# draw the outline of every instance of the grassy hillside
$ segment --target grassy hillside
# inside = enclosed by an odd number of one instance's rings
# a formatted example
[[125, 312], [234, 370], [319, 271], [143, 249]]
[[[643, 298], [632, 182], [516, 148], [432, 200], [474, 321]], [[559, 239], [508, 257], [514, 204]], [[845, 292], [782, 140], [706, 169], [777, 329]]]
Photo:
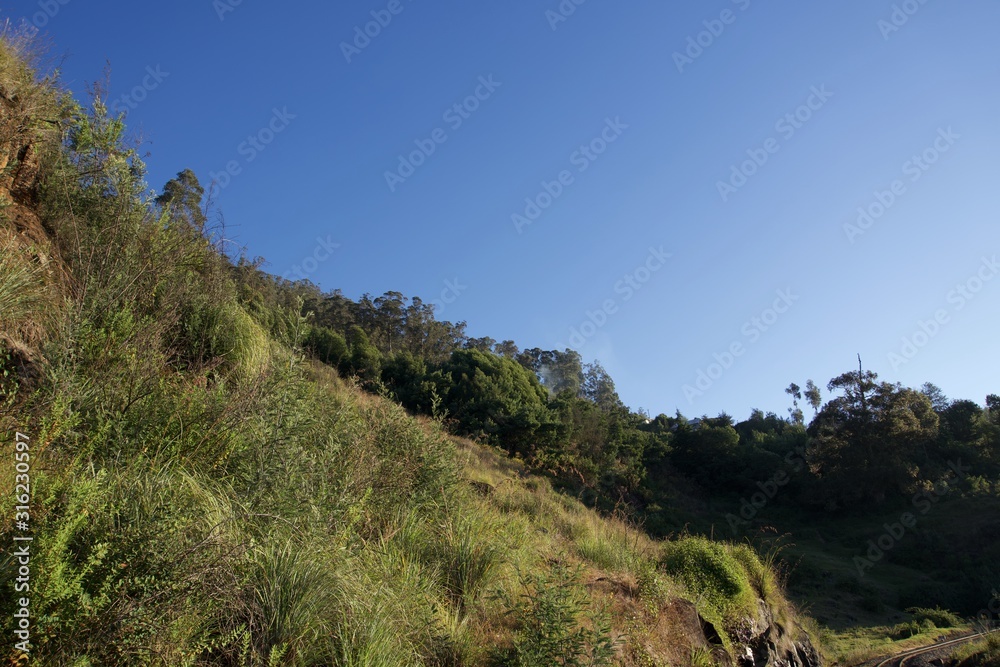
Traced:
[[[11, 510], [0, 515], [1, 628], [5, 638], [24, 628], [12, 614], [27, 604], [33, 665], [533, 665], [702, 665], [733, 660], [768, 625], [792, 640], [804, 635], [774, 573], [749, 547], [691, 537], [658, 543], [619, 518], [600, 516], [498, 452], [448, 435], [437, 420], [415, 418], [394, 402], [364, 392], [302, 351], [308, 324], [301, 307], [251, 264], [227, 258], [212, 242], [196, 203], [152, 198], [121, 119], [109, 117], [100, 93], [84, 108], [31, 71], [25, 41], [7, 34], [0, 43], [0, 386], [0, 430], [6, 461], [28, 464], [0, 475], [4, 495], [27, 507], [26, 527]], [[27, 576], [15, 551], [17, 537], [32, 537]], [[9, 642], [2, 651], [13, 661], [20, 653]], [[16, 483], [31, 486], [24, 499]], [[14, 589], [20, 575], [29, 587]]]

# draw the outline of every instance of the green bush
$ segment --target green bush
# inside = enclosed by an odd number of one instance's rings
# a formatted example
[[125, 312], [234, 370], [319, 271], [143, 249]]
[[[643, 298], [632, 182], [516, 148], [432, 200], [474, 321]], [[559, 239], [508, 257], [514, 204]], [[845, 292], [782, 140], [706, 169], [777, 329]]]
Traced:
[[336, 369], [348, 356], [348, 348], [347, 343], [343, 336], [325, 327], [310, 327], [304, 341], [304, 346], [320, 361]]
[[594, 613], [588, 606], [587, 597], [578, 580], [578, 572], [561, 561], [553, 565], [550, 572], [534, 574], [521, 578], [525, 591], [517, 602], [512, 605], [512, 612], [519, 628], [511, 650], [499, 657], [502, 664], [512, 667], [595, 667], [612, 664], [617, 642], [612, 638], [609, 619], [601, 612]]
[[668, 575], [683, 583], [691, 594], [704, 601], [728, 626], [740, 616], [754, 613], [757, 596], [746, 569], [740, 559], [746, 559], [745, 554], [737, 558], [732, 547], [700, 537], [687, 537], [678, 541], [665, 543], [661, 563]]
[[928, 621], [932, 624], [932, 627], [943, 628], [949, 628], [962, 627], [965, 623], [959, 616], [950, 611], [937, 607], [933, 609], [915, 607], [911, 607], [904, 610], [908, 613], [913, 615], [915, 620], [919, 622]]
[[918, 621], [912, 620], [892, 626], [888, 631], [888, 635], [894, 640], [906, 639], [919, 634], [926, 629]]
[[748, 619], [757, 618], [760, 611], [758, 599], [763, 601], [779, 623], [787, 625], [792, 611], [784, 597], [775, 571], [748, 546], [714, 542], [702, 537], [686, 537], [674, 542], [665, 542], [660, 564], [665, 573], [685, 588], [687, 596], [697, 605], [700, 615], [716, 629], [726, 650], [732, 650], [734, 641], [747, 640]]
[[[101, 664], [149, 663], [159, 660], [182, 665], [184, 652], [206, 643], [211, 620], [221, 602], [231, 597], [235, 590], [227, 585], [228, 553], [233, 546], [225, 534], [213, 529], [219, 513], [219, 498], [188, 475], [168, 468], [155, 469], [134, 460], [128, 469], [93, 471], [84, 469], [57, 476], [35, 473], [35, 485], [45, 493], [36, 496], [37, 514], [45, 518], [36, 525], [32, 596], [37, 636], [42, 638], [31, 655], [43, 665], [74, 659]], [[5, 571], [14, 566], [7, 557], [2, 565]]]

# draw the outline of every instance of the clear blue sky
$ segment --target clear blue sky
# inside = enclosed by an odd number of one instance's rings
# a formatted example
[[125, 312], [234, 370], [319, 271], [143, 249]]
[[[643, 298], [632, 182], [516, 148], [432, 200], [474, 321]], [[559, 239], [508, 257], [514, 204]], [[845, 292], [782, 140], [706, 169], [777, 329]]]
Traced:
[[[441, 315], [468, 322], [470, 335], [516, 340], [522, 347], [567, 346], [590, 312], [603, 327], [586, 327], [582, 355], [607, 366], [626, 404], [655, 413], [716, 414], [723, 409], [743, 419], [753, 406], [785, 413], [788, 382], [826, 381], [856, 366], [856, 353], [885, 380], [916, 386], [933, 380], [950, 396], [983, 399], [1000, 388], [1000, 275], [982, 260], [1000, 255], [1000, 85], [1000, 5], [993, 0], [907, 1], [868, 0], [816, 3], [718, 0], [702, 3], [584, 1], [563, 21], [558, 0], [506, 3], [411, 0], [333, 3], [188, 0], [128, 5], [97, 0], [0, 0], [0, 17], [41, 23], [53, 55], [64, 56], [63, 82], [80, 96], [111, 61], [112, 98], [129, 107], [130, 126], [146, 140], [150, 186], [158, 188], [179, 169], [192, 168], [205, 183], [233, 160], [240, 171], [217, 197], [231, 236], [280, 275], [312, 256], [310, 280], [353, 297], [393, 290], [434, 300], [457, 278], [460, 294]], [[385, 174], [430, 137], [446, 138], [413, 174], [389, 188]], [[530, 226], [512, 222], [543, 189], [543, 180], [558, 195]], [[362, 50], [343, 52], [374, 12], [389, 21]], [[878, 213], [885, 212], [856, 228], [860, 206]], [[244, 143], [251, 134], [272, 141], [260, 150]], [[461, 115], [450, 108], [478, 92]], [[742, 353], [730, 363], [723, 353], [736, 344]], [[329, 256], [317, 239], [340, 245]], [[711, 368], [716, 353], [729, 368]], [[275, 120], [275, 109], [295, 116]]]

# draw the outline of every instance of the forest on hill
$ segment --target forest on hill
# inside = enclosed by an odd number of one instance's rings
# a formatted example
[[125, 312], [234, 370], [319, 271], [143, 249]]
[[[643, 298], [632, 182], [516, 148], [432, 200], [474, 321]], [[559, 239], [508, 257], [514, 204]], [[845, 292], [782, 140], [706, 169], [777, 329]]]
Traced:
[[[917, 530], [913, 543], [889, 552], [885, 560], [929, 566], [947, 561], [941, 585], [902, 591], [901, 607], [927, 601], [972, 614], [991, 599], [1000, 576], [996, 504], [1000, 490], [1000, 397], [950, 399], [930, 381], [917, 389], [884, 382], [861, 366], [831, 379], [822, 390], [811, 380], [787, 387], [789, 406], [787, 416], [755, 410], [742, 422], [729, 415], [649, 415], [631, 410], [619, 399], [613, 380], [599, 363], [585, 364], [576, 350], [520, 349], [516, 341], [466, 337], [464, 322], [437, 321], [431, 304], [394, 292], [352, 300], [335, 290], [325, 293], [309, 282], [289, 282], [271, 277], [270, 298], [291, 305], [299, 301], [309, 322], [302, 344], [314, 357], [356, 380], [365, 390], [391, 398], [411, 411], [441, 420], [451, 431], [504, 449], [582, 500], [605, 510], [625, 510], [656, 537], [690, 529], [737, 538], [758, 536], [766, 527], [795, 537], [800, 528], [909, 511], [914, 523], [942, 500], [976, 502], [992, 521], [986, 534], [977, 524], [957, 541]], [[874, 562], [864, 539], [856, 557], [846, 559], [861, 580]], [[773, 503], [784, 508], [779, 521], [761, 511]]]

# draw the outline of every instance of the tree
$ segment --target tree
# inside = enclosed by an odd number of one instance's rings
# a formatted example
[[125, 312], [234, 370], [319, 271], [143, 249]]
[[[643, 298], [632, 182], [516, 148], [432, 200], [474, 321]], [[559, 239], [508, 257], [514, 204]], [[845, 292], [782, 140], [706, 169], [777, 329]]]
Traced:
[[567, 349], [562, 352], [555, 350], [543, 350], [539, 348], [533, 348], [524, 350], [517, 355], [517, 361], [525, 368], [536, 374], [539, 380], [549, 391], [552, 396], [567, 392], [575, 396], [579, 394], [583, 379], [582, 357], [575, 350]]
[[842, 392], [823, 407], [808, 429], [814, 445], [814, 469], [824, 484], [827, 500], [838, 505], [856, 505], [865, 501], [883, 502], [890, 491], [904, 492], [910, 489], [915, 476], [914, 456], [937, 437], [939, 420], [928, 398], [920, 392], [887, 383], [878, 383], [876, 373], [859, 369], [831, 379], [827, 389]]
[[[426, 358], [430, 358], [434, 343], [431, 339], [432, 331], [435, 321], [433, 304], [425, 303], [418, 297], [413, 297], [410, 304], [406, 310], [403, 331], [404, 345], [406, 349], [415, 355]], [[435, 359], [436, 362], [444, 359]]]
[[405, 315], [408, 299], [398, 292], [394, 291], [389, 291], [377, 298], [371, 303], [374, 307], [374, 325], [372, 333], [373, 342], [384, 352], [391, 354], [398, 350], [404, 337]]
[[949, 407], [950, 401], [945, 395], [941, 389], [931, 382], [925, 382], [920, 389], [921, 393], [928, 397], [935, 411], [941, 414]]
[[796, 383], [791, 383], [788, 388], [785, 389], [785, 393], [789, 394], [793, 399], [793, 407], [788, 409], [791, 419], [793, 423], [802, 424], [804, 420], [804, 416], [802, 410], [799, 408], [798, 401], [802, 399], [802, 395], [800, 387]]
[[811, 379], [806, 382], [806, 388], [804, 395], [807, 401], [814, 411], [814, 417], [818, 412], [822, 404], [821, 392]]
[[350, 328], [347, 340], [350, 351], [350, 357], [345, 361], [348, 372], [355, 374], [366, 388], [375, 388], [380, 380], [382, 356], [376, 347], [371, 344], [367, 335], [360, 326], [355, 325]]
[[1000, 396], [991, 394], [986, 399], [987, 408], [978, 418], [975, 430], [976, 437], [980, 445], [983, 457], [996, 465], [1000, 465]]
[[492, 352], [496, 342], [493, 338], [486, 336], [487, 337], [474, 338], [470, 338], [465, 341], [464, 346], [465, 349], [476, 349], [485, 352]]
[[316, 322], [337, 332], [347, 332], [355, 322], [355, 305], [353, 301], [343, 295], [342, 291], [338, 289], [331, 292], [314, 297], [310, 296], [305, 300], [304, 309], [316, 312]]
[[517, 359], [519, 352], [519, 348], [513, 340], [505, 340], [496, 344], [494, 348], [494, 352], [499, 355], [512, 359]]
[[325, 327], [311, 327], [304, 340], [304, 347], [320, 361], [335, 368], [339, 367], [348, 355], [348, 346], [343, 336]]
[[382, 380], [401, 404], [408, 409], [419, 413], [437, 417], [442, 416], [442, 404], [449, 385], [440, 371], [430, 372], [424, 360], [404, 350], [393, 357], [382, 365]]
[[485, 437], [495, 444], [505, 446], [511, 455], [518, 454], [531, 455], [537, 434], [547, 419], [546, 392], [534, 375], [512, 360], [478, 350], [456, 350], [441, 371], [450, 378], [450, 387], [446, 399], [449, 413], [457, 419], [460, 427], [466, 434]]
[[704, 418], [700, 427], [696, 430], [685, 424], [680, 425], [673, 440], [672, 460], [679, 469], [705, 486], [730, 482], [736, 474], [740, 440], [739, 435], [729, 420]]
[[991, 422], [995, 424], [1000, 424], [1000, 396], [993, 394], [989, 394], [986, 399], [986, 406], [987, 414]]
[[948, 434], [953, 439], [959, 442], [968, 443], [972, 442], [976, 436], [976, 426], [983, 412], [982, 408], [972, 400], [955, 400], [945, 409], [941, 415]]
[[584, 366], [583, 383], [581, 389], [582, 396], [598, 405], [602, 410], [609, 411], [625, 408], [617, 393], [614, 382], [611, 377], [598, 361]]
[[185, 169], [177, 174], [176, 178], [172, 179], [165, 184], [162, 193], [156, 198], [155, 203], [167, 214], [168, 220], [172, 223], [186, 226], [200, 234], [203, 233], [207, 219], [202, 208], [202, 202], [204, 195], [204, 189], [200, 184], [194, 172], [189, 169]]

